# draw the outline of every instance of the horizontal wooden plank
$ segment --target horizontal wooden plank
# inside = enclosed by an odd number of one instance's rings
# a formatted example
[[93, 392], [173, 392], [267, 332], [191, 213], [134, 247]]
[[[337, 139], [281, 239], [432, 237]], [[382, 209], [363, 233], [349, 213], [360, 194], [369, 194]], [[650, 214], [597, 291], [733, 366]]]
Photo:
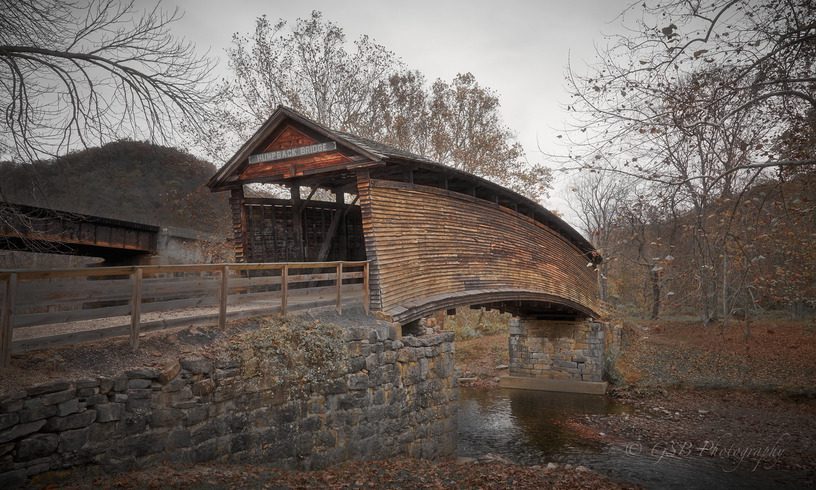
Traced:
[[206, 296], [195, 296], [187, 298], [148, 302], [143, 302], [141, 308], [141, 312], [167, 312], [179, 309], [218, 305], [219, 299], [217, 295], [208, 295]]
[[[76, 281], [58, 283], [28, 281], [21, 290], [21, 299], [17, 304], [21, 309], [47, 306], [65, 309], [73, 304], [74, 309], [80, 309], [85, 303], [129, 300], [132, 290], [132, 284], [130, 280]], [[150, 280], [143, 280], [142, 296], [145, 300], [169, 296], [211, 293], [219, 288], [219, 280], [215, 277], [206, 279]]]
[[[12, 345], [12, 351], [16, 353], [48, 348], [58, 347], [102, 340], [117, 337], [129, 336], [130, 324], [123, 324], [98, 329], [47, 336], [14, 341]], [[175, 318], [155, 320], [141, 323], [140, 330], [142, 334], [166, 329], [199, 325], [216, 325], [218, 321], [218, 312], [214, 313], [201, 314]], [[226, 318], [233, 320], [244, 318], [249, 318], [277, 313], [281, 310], [277, 305], [271, 306], [261, 306], [257, 308], [229, 311]], [[297, 301], [290, 305], [289, 309], [293, 311], [325, 308], [334, 309], [334, 298], [317, 303], [313, 302], [303, 303]], [[360, 305], [360, 298], [344, 298], [343, 304], [347, 306]]]
[[218, 273], [222, 266], [226, 265], [230, 271], [249, 270], [278, 270], [287, 264], [291, 269], [326, 268], [334, 267], [341, 262], [346, 267], [362, 266], [368, 261], [335, 261], [331, 262], [288, 262], [266, 263], [234, 263], [200, 264], [160, 265], [112, 267], [96, 267], [61, 269], [8, 269], [0, 270], [0, 278], [16, 272], [20, 281], [55, 278], [82, 277], [126, 276], [133, 272], [137, 267], [142, 269], [145, 276], [159, 274], [181, 272], [205, 272]]
[[134, 267], [100, 267], [96, 268], [66, 269], [30, 270], [24, 270], [12, 271], [18, 273], [18, 280], [25, 281], [39, 279], [57, 278], [78, 277], [92, 277], [115, 276], [127, 276], [135, 270]]
[[14, 320], [14, 328], [23, 328], [31, 326], [64, 323], [79, 321], [90, 320], [129, 315], [130, 311], [130, 306], [126, 304], [119, 306], [113, 306], [97, 308], [66, 311], [60, 311], [15, 315]]
[[[66, 323], [80, 321], [102, 319], [112, 317], [129, 315], [131, 307], [127, 304], [122, 305], [64, 311], [56, 311], [15, 315], [14, 322], [14, 328], [23, 328], [42, 325]], [[160, 301], [149, 301], [145, 299], [142, 304], [141, 312], [153, 312], [170, 311], [179, 309], [214, 305], [218, 303], [217, 288], [216, 287], [211, 295], [193, 295], [183, 298], [176, 298]], [[336, 292], [335, 286], [327, 286], [298, 289], [294, 288], [289, 291], [293, 300], [326, 299], [333, 298]], [[239, 304], [279, 297], [279, 291], [244, 294], [229, 294], [229, 303]], [[344, 295], [360, 294], [362, 290], [361, 284], [344, 284], [343, 289]]]

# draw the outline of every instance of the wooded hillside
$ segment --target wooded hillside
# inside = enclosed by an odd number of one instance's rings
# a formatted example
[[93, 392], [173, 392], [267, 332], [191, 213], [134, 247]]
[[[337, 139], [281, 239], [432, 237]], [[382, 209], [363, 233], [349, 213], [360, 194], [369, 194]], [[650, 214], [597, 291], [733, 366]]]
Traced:
[[[816, 212], [812, 191], [816, 183], [816, 172], [797, 174], [783, 180], [770, 179], [757, 183], [740, 196], [724, 196], [711, 203], [702, 222], [698, 223], [693, 212], [672, 214], [637, 200], [616, 222], [606, 245], [609, 257], [606, 267], [611, 302], [627, 307], [630, 313], [656, 316], [699, 315], [703, 278], [708, 280], [708, 290], [702, 295], [715, 319], [725, 314], [740, 316], [766, 310], [790, 308], [795, 315], [815, 306], [816, 289], [816, 258], [812, 244], [816, 237]], [[708, 261], [701, 259], [698, 236], [705, 233]]]
[[10, 202], [58, 209], [164, 226], [170, 226], [197, 230], [225, 237], [229, 229], [226, 195], [211, 193], [204, 184], [216, 170], [214, 165], [176, 149], [136, 141], [119, 141], [99, 147], [71, 153], [60, 158], [28, 164], [0, 163], [0, 199]]

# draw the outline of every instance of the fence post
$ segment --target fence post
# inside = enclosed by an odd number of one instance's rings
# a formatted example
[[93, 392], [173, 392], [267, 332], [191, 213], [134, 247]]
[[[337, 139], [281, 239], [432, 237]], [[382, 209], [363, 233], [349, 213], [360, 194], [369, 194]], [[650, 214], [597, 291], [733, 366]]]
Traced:
[[2, 311], [2, 321], [0, 324], [0, 363], [4, 367], [8, 367], [10, 363], [11, 357], [13, 326], [13, 317], [15, 297], [17, 281], [17, 273], [11, 273], [6, 277], [5, 284], [5, 294]]
[[219, 316], [218, 325], [220, 329], [225, 329], [228, 297], [228, 282], [229, 272], [228, 267], [226, 264], [221, 267], [221, 282], [220, 289], [219, 312]]
[[369, 262], [365, 261], [363, 268], [363, 296], [364, 294], [363, 302], [363, 306], [365, 314], [369, 314], [370, 310], [370, 299], [369, 276]]
[[338, 314], [342, 314], [342, 282], [343, 266], [343, 262], [339, 262], [336, 267], [337, 278], [336, 279], [336, 311]]
[[137, 351], [139, 344], [140, 320], [140, 310], [142, 298], [142, 284], [143, 272], [140, 267], [135, 267], [133, 272], [131, 274], [132, 285], [131, 308], [131, 322], [130, 343], [133, 351]]
[[288, 264], [284, 264], [281, 273], [281, 315], [286, 315], [287, 308], [288, 294]]

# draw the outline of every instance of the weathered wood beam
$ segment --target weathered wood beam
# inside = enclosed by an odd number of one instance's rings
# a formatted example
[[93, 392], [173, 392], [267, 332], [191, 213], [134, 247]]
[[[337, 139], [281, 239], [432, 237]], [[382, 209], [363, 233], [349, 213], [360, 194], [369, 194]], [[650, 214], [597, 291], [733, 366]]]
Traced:
[[359, 197], [355, 197], [351, 204], [347, 206], [345, 210], [339, 210], [335, 213], [319, 250], [317, 260], [319, 262], [325, 261], [331, 249], [331, 245], [339, 227], [339, 225], [357, 201]]
[[247, 234], [248, 236], [247, 218], [245, 206], [245, 198], [243, 190], [243, 186], [231, 190], [229, 201], [233, 228], [233, 248], [236, 262], [245, 262], [247, 257]]
[[305, 256], [303, 233], [303, 223], [301, 209], [300, 185], [295, 183], [290, 185], [290, 192], [292, 203], [292, 221], [295, 246], [295, 255], [296, 260], [304, 260]]
[[131, 328], [130, 335], [130, 344], [131, 348], [134, 352], [138, 349], [140, 332], [141, 318], [142, 289], [143, 273], [143, 268], [136, 268], [131, 275], [132, 287], [132, 295], [130, 303]]
[[14, 310], [16, 298], [17, 278], [17, 273], [10, 273], [5, 280], [5, 285], [4, 300], [0, 314], [0, 366], [5, 367], [9, 367], [11, 360], [11, 354], [13, 330], [14, 318]]
[[[340, 255], [340, 259], [347, 259], [348, 255], [346, 220], [345, 213], [339, 225], [339, 238], [341, 246]], [[335, 204], [339, 207], [345, 207], [345, 195], [343, 191], [335, 188]]]
[[319, 186], [317, 185], [313, 185], [311, 189], [310, 193], [306, 199], [306, 200], [301, 202], [301, 207], [299, 211], [302, 212], [302, 211], [305, 207], [311, 200], [314, 195], [319, 188]]
[[218, 323], [219, 329], [224, 330], [226, 323], [228, 299], [229, 283], [229, 267], [225, 264], [221, 270], [221, 278], [219, 304], [219, 316]]

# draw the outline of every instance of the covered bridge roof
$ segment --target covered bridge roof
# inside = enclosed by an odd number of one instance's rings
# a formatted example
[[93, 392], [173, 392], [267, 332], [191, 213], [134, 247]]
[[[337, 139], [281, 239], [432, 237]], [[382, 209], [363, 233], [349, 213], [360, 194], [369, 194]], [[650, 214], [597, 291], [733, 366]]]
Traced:
[[467, 193], [517, 210], [554, 229], [580, 249], [591, 261], [600, 262], [600, 256], [592, 245], [579, 233], [559, 217], [536, 202], [496, 183], [398, 148], [345, 132], [330, 129], [285, 106], [279, 106], [262, 126], [210, 180], [207, 185], [214, 191], [226, 190], [251, 183], [299, 184], [343, 191], [356, 192], [356, 172], [367, 169], [373, 177], [403, 181], [444, 188], [453, 192]]

